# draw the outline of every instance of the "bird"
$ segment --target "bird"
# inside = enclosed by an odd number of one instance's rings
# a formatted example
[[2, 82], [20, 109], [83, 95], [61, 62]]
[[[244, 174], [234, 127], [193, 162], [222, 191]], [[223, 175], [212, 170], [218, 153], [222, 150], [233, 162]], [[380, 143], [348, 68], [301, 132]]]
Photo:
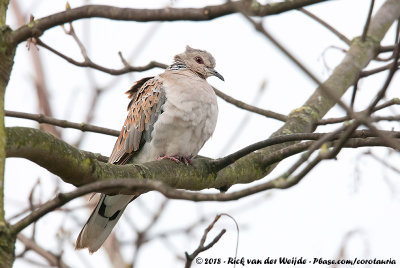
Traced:
[[[156, 160], [169, 159], [175, 162], [190, 165], [192, 160], [198, 153], [205, 143], [212, 135], [216, 126], [218, 114], [217, 98], [212, 86], [205, 80], [210, 76], [214, 76], [224, 81], [223, 76], [215, 70], [216, 63], [214, 58], [208, 51], [192, 48], [186, 45], [186, 50], [182, 53], [175, 56], [171, 65], [161, 74], [136, 81], [126, 93], [130, 101], [127, 108], [128, 114], [121, 131], [110, 156], [108, 162], [117, 165], [121, 165], [133, 163], [143, 163]], [[76, 243], [76, 249], [87, 248], [91, 254], [97, 251], [108, 237], [129, 203], [136, 199], [141, 193], [130, 195], [111, 195], [101, 194], [98, 203], [79, 234]]]

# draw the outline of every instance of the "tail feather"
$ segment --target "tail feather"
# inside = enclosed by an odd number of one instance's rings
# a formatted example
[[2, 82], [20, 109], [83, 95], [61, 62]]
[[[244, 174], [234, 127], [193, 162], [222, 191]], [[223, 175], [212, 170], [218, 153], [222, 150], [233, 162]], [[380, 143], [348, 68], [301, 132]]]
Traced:
[[78, 236], [76, 243], [76, 249], [88, 248], [89, 252], [92, 253], [98, 250], [107, 238], [118, 221], [126, 207], [129, 203], [137, 197], [136, 195], [116, 195], [110, 196], [102, 194], [98, 203]]

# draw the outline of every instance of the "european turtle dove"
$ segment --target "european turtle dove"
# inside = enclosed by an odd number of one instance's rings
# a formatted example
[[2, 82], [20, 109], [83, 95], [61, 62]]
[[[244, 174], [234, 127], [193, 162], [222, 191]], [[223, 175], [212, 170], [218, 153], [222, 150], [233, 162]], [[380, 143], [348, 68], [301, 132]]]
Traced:
[[[187, 46], [185, 52], [174, 57], [174, 62], [162, 73], [154, 77], [146, 77], [136, 82], [127, 93], [131, 100], [128, 106], [128, 115], [109, 159], [109, 163], [120, 165], [131, 163], [142, 163], [167, 158], [177, 162], [190, 163], [192, 158], [196, 156], [204, 144], [210, 137], [215, 129], [218, 113], [216, 96], [212, 88], [205, 79], [211, 76], [215, 76], [223, 80], [225, 79], [215, 70], [215, 60], [211, 54], [205, 51], [191, 48]], [[129, 203], [140, 195], [109, 195], [101, 194], [99, 202], [81, 231], [76, 242], [76, 249], [87, 248], [92, 253], [98, 250], [109, 235]]]

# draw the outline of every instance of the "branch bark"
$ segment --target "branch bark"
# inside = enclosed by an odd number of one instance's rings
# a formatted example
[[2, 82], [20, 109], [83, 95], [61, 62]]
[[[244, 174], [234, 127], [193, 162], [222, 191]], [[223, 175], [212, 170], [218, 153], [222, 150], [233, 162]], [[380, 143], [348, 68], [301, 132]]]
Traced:
[[[311, 143], [303, 143], [287, 146], [288, 142], [320, 139], [326, 133], [308, 133], [277, 136], [261, 142], [256, 143], [224, 158], [215, 160], [203, 158], [194, 159], [192, 166], [180, 165], [168, 160], [150, 162], [141, 164], [115, 165], [98, 161], [99, 155], [79, 150], [49, 134], [36, 129], [19, 127], [7, 128], [7, 157], [22, 157], [30, 160], [59, 176], [66, 182], [78, 186], [101, 180], [106, 180], [118, 178], [157, 179], [170, 186], [176, 188], [191, 190], [200, 190], [210, 188], [227, 188], [234, 184], [252, 182], [258, 178], [252, 175], [256, 172], [261, 175], [265, 168], [290, 156], [306, 150]], [[354, 140], [348, 143], [347, 146], [384, 146], [382, 139], [373, 138], [377, 134], [370, 131], [356, 131], [353, 136]], [[287, 144], [283, 148], [267, 155], [261, 161], [257, 162], [257, 166], [250, 165], [238, 171], [237, 163], [248, 157], [250, 161], [258, 151], [270, 148], [282, 146], [282, 144]], [[400, 132], [389, 132], [380, 131], [379, 135], [394, 138], [400, 138]], [[232, 170], [236, 170], [241, 173], [233, 177]], [[340, 137], [339, 133], [331, 139], [336, 139]]]
[[10, 228], [5, 219], [4, 204], [4, 172], [6, 153], [6, 137], [4, 121], [5, 112], [4, 109], [4, 101], [5, 91], [9, 81], [15, 52], [16, 46], [7, 42], [6, 37], [11, 31], [9, 27], [5, 25], [6, 17], [6, 13], [9, 2], [8, 0], [0, 0], [0, 75], [0, 262], [4, 268], [11, 267], [14, 261], [14, 253], [16, 236], [11, 233]]

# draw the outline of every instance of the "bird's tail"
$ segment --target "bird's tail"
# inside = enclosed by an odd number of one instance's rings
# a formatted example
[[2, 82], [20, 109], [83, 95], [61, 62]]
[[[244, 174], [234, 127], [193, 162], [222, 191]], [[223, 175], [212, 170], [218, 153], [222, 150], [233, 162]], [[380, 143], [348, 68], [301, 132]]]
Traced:
[[121, 216], [127, 205], [138, 196], [136, 195], [115, 195], [111, 196], [102, 194], [98, 203], [96, 207], [92, 213], [78, 236], [76, 243], [76, 249], [88, 248], [89, 252], [92, 253], [98, 250], [104, 242], [109, 235]]

